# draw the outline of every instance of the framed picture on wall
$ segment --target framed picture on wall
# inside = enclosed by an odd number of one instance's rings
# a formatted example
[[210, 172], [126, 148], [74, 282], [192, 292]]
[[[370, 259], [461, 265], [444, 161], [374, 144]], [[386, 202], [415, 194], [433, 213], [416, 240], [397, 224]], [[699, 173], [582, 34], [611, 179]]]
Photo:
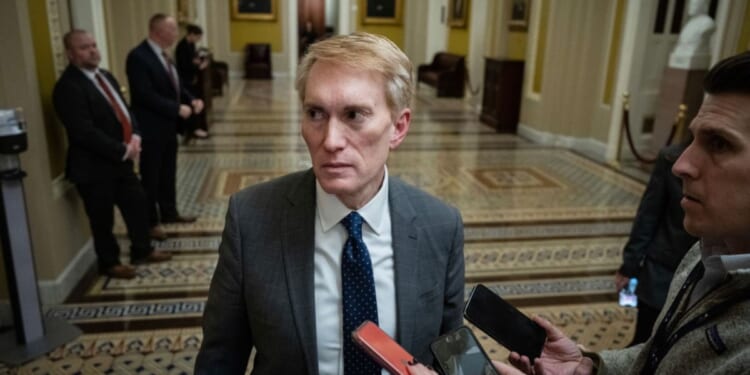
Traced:
[[276, 0], [232, 0], [231, 4], [232, 10], [232, 18], [240, 20], [262, 20], [271, 21], [276, 19]]
[[364, 0], [364, 6], [365, 4], [362, 20], [362, 24], [392, 24], [396, 25], [401, 24], [402, 10], [402, 0]]
[[511, 5], [509, 27], [510, 31], [526, 31], [528, 28], [528, 22], [529, 20], [531, 0], [512, 0]]
[[469, 0], [449, 0], [448, 21], [448, 25], [452, 27], [462, 28], [466, 27], [467, 23], [468, 6]]

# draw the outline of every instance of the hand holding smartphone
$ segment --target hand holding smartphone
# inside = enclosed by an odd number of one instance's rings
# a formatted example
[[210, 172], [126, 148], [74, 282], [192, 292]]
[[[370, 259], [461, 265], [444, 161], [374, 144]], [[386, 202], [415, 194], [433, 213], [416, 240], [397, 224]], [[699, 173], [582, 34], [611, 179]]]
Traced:
[[462, 326], [453, 331], [436, 339], [431, 345], [431, 350], [443, 375], [498, 375], [489, 358], [470, 329], [466, 326]]
[[370, 321], [364, 321], [352, 334], [353, 340], [361, 347], [377, 362], [384, 368], [392, 374], [399, 375], [410, 375], [407, 367], [409, 363], [414, 361], [414, 357], [404, 349], [394, 340], [374, 323]]
[[546, 340], [546, 332], [543, 328], [482, 284], [477, 284], [472, 291], [466, 304], [464, 314], [466, 319], [501, 344], [510, 350], [526, 356], [532, 361], [540, 355]]

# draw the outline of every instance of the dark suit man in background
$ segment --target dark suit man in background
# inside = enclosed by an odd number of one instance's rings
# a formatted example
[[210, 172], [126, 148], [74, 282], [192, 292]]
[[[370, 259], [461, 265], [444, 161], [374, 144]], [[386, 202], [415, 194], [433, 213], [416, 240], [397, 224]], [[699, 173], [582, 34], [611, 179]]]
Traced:
[[112, 231], [114, 222], [114, 205], [118, 206], [126, 224], [131, 242], [130, 258], [133, 263], [169, 260], [172, 256], [168, 253], [154, 251], [149, 241], [146, 202], [145, 195], [138, 179], [133, 170], [133, 162], [139, 159], [141, 141], [135, 121], [119, 92], [120, 85], [110, 73], [97, 67], [101, 58], [94, 38], [84, 30], [72, 30], [64, 36], [64, 43], [70, 64], [55, 85], [53, 99], [56, 111], [66, 129], [69, 144], [66, 167], [66, 176], [76, 187], [83, 201], [89, 220], [100, 272], [116, 278], [134, 278], [136, 273], [132, 266], [121, 264], [119, 257], [120, 249]]
[[152, 238], [163, 240], [167, 236], [158, 224], [163, 223], [187, 223], [196, 221], [195, 217], [183, 216], [178, 213], [176, 203], [176, 182], [177, 134], [178, 118], [187, 119], [194, 113], [200, 113], [203, 108], [203, 101], [194, 98], [180, 80], [172, 61], [166, 49], [173, 45], [178, 35], [177, 24], [173, 17], [162, 14], [156, 14], [149, 20], [149, 37], [128, 53], [126, 67], [130, 87], [133, 112], [141, 127], [143, 151], [141, 157], [140, 166], [141, 180], [147, 195]]
[[679, 203], [683, 196], [681, 179], [671, 172], [674, 163], [688, 144], [682, 143], [663, 148], [659, 153], [645, 191], [642, 197], [631, 231], [629, 239], [623, 251], [623, 263], [615, 276], [615, 284], [618, 291], [627, 286], [631, 277], [637, 277], [639, 282], [636, 291], [638, 298], [638, 314], [635, 334], [631, 346], [646, 341], [651, 335], [653, 326], [664, 304], [673, 275], [684, 255], [698, 239], [684, 230], [683, 221], [684, 213]]
[[459, 211], [389, 174], [386, 164], [389, 153], [405, 139], [411, 120], [412, 64], [397, 46], [385, 38], [363, 33], [334, 37], [312, 45], [299, 66], [296, 85], [303, 107], [301, 130], [312, 160], [312, 168], [247, 188], [231, 197], [217, 267], [212, 281], [203, 321], [204, 338], [196, 363], [196, 374], [244, 373], [252, 347], [256, 350], [252, 374], [381, 374], [381, 369], [353, 344], [351, 333], [364, 319], [372, 320], [421, 361], [432, 361], [428, 346], [434, 338], [462, 324], [464, 279], [463, 226]]
[[[203, 33], [202, 29], [198, 26], [193, 24], [186, 25], [186, 34], [177, 45], [175, 52], [175, 64], [182, 83], [194, 97], [203, 99], [201, 90], [198, 86], [198, 73], [202, 70], [207, 68], [209, 63], [206, 56], [201, 56], [196, 53], [196, 45], [202, 37]], [[194, 116], [193, 121], [189, 121], [189, 125], [184, 134], [187, 140], [193, 137], [203, 139], [208, 137], [205, 118], [205, 112]]]

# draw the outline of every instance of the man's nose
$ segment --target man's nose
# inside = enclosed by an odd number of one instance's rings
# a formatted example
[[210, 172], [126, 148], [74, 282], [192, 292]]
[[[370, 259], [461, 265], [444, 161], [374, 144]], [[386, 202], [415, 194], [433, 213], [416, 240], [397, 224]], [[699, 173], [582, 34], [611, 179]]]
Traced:
[[698, 169], [696, 166], [695, 159], [696, 155], [692, 147], [687, 147], [680, 156], [675, 162], [672, 168], [672, 173], [676, 176], [682, 178], [696, 178], [698, 175]]
[[323, 144], [326, 149], [333, 150], [339, 149], [344, 147], [346, 143], [345, 130], [344, 125], [334, 117], [331, 117], [328, 122], [325, 131]]

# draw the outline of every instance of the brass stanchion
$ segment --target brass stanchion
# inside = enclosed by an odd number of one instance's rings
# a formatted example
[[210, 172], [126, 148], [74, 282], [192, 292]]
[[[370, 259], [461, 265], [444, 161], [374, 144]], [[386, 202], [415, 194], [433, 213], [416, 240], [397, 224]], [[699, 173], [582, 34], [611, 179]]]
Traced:
[[623, 116], [617, 138], [616, 147], [616, 155], [615, 159], [612, 164], [612, 166], [619, 169], [620, 167], [622, 140], [623, 133], [626, 125], [624, 119], [629, 111], [629, 99], [630, 95], [628, 91], [624, 91], [623, 94]]
[[684, 129], [685, 131], [685, 125], [687, 106], [684, 104], [680, 104], [678, 114], [675, 121], [676, 132], [674, 137], [671, 143], [678, 142], [676, 143], [681, 143], [683, 139]]

